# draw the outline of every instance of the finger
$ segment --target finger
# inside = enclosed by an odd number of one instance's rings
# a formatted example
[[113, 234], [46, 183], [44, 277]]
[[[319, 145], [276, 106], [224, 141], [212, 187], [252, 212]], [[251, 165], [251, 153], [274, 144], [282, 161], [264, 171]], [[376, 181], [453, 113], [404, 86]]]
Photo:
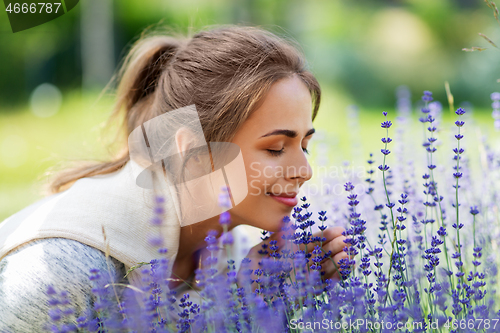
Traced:
[[[328, 242], [332, 240], [341, 236], [343, 236], [343, 232], [345, 231], [345, 228], [339, 226], [335, 226], [333, 227], [329, 227], [323, 231], [323, 237], [326, 238], [326, 242]], [[321, 232], [318, 233], [318, 236], [321, 236]]]
[[321, 275], [323, 281], [329, 279], [334, 279], [339, 280], [341, 279], [341, 275], [338, 269], [337, 269], [332, 266], [328, 265], [321, 270], [323, 274]]
[[347, 259], [348, 257], [347, 253], [343, 252], [341, 252], [327, 258], [322, 264], [323, 267], [330, 269], [332, 272], [337, 270], [341, 267], [340, 266], [339, 262], [343, 259]]
[[349, 256], [348, 255], [346, 252], [340, 252], [333, 256], [333, 262], [335, 262], [337, 268], [341, 267], [340, 266], [339, 262], [344, 259], [348, 259]]
[[[342, 236], [342, 234], [345, 230], [344, 228], [339, 226], [329, 227], [323, 231], [319, 231], [312, 234], [312, 238], [323, 238], [320, 243], [326, 244], [334, 239]], [[321, 244], [318, 242], [313, 242], [308, 244], [294, 244], [293, 248], [294, 252], [298, 250], [310, 252], [314, 250], [315, 246]]]
[[348, 257], [346, 253], [342, 252], [343, 253], [339, 253], [332, 257], [328, 258], [325, 262], [321, 263], [321, 270], [325, 272], [323, 276], [324, 279], [333, 278], [337, 277], [336, 278], [340, 279], [340, 272], [339, 274], [340, 267], [340, 263], [339, 265], [340, 260], [345, 259]]
[[[342, 250], [348, 245], [343, 241], [347, 238], [344, 236], [339, 236], [323, 246], [323, 249], [327, 254], [330, 250], [332, 255], [335, 255], [339, 253], [346, 253]], [[325, 257], [325, 259], [323, 261], [327, 259]]]
[[328, 260], [323, 263], [321, 263], [321, 271], [325, 272], [325, 274], [323, 276], [324, 279], [327, 279], [334, 275], [337, 270], [337, 266], [334, 264], [333, 259], [332, 257], [331, 260]]

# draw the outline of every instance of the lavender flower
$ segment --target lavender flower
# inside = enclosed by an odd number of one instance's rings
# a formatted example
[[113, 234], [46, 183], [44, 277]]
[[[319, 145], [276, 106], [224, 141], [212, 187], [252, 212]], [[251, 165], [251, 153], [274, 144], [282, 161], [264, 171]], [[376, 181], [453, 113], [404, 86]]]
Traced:
[[[337, 214], [346, 216], [345, 251], [349, 257], [338, 262], [340, 278], [325, 278], [325, 270], [336, 264], [325, 242], [330, 223], [340, 223], [342, 219], [328, 218], [325, 209], [313, 214], [314, 206], [303, 197], [299, 206], [294, 208], [290, 216], [283, 216], [283, 245], [271, 237], [269, 232], [263, 230], [260, 257], [254, 268], [254, 257], [242, 259], [240, 271], [236, 271], [237, 262], [230, 256], [234, 240], [228, 231], [231, 225], [231, 197], [227, 188], [223, 188], [219, 197], [220, 211], [218, 231], [212, 230], [206, 234], [206, 250], [210, 253], [195, 270], [196, 289], [191, 293], [177, 292], [168, 287], [172, 278], [166, 249], [161, 247], [165, 235], [152, 235], [153, 245], [158, 247], [158, 258], [144, 264], [142, 271], [144, 287], [140, 292], [125, 287], [124, 298], [117, 300], [106, 280], [107, 272], [92, 269], [90, 278], [94, 286], [96, 316], [83, 314], [69, 323], [65, 320], [75, 313], [68, 306], [68, 294], [49, 287], [49, 331], [60, 332], [79, 330], [117, 332], [171, 332], [285, 332], [306, 329], [307, 323], [321, 322], [325, 319], [333, 323], [354, 322], [358, 320], [391, 323], [413, 323], [412, 328], [402, 328], [408, 332], [424, 332], [434, 328], [431, 324], [438, 322], [442, 332], [447, 319], [466, 320], [489, 319], [489, 329], [493, 330], [492, 318], [500, 317], [495, 293], [497, 269], [494, 263], [495, 223], [493, 211], [497, 208], [495, 178], [488, 179], [493, 184], [482, 195], [489, 198], [492, 203], [476, 196], [464, 180], [463, 158], [465, 151], [461, 146], [464, 109], [458, 108], [457, 113], [454, 155], [453, 188], [456, 219], [451, 223], [455, 232], [447, 228], [445, 210], [449, 202], [442, 200], [447, 191], [435, 160], [438, 151], [437, 102], [433, 102], [432, 93], [426, 90], [422, 99], [425, 105], [422, 109], [426, 158], [423, 191], [421, 196], [411, 182], [413, 175], [398, 167], [388, 168], [387, 159], [399, 151], [391, 152], [388, 147], [393, 141], [387, 134], [392, 125], [384, 111], [381, 126], [386, 131], [382, 140], [381, 159], [382, 182], [378, 183], [374, 169], [374, 156], [370, 154], [368, 175], [365, 190], [355, 193], [354, 181], [343, 184], [349, 201]], [[151, 224], [159, 227], [163, 222], [164, 198], [156, 197]], [[223, 245], [228, 257], [226, 269], [222, 272], [217, 270], [219, 244]], [[487, 166], [494, 171], [500, 159], [487, 149]], [[446, 245], [454, 235], [455, 252], [448, 257]], [[468, 216], [459, 216], [459, 207], [465, 203], [470, 207]], [[401, 194], [399, 198], [392, 198], [396, 188]], [[292, 320], [299, 326], [293, 329]], [[478, 204], [470, 206], [473, 199]], [[194, 298], [199, 293], [200, 302]]]
[[492, 112], [492, 116], [494, 120], [494, 127], [498, 132], [500, 129], [500, 94], [499, 92], [495, 92], [490, 95], [492, 102], [493, 100], [491, 107], [492, 105], [493, 110]]

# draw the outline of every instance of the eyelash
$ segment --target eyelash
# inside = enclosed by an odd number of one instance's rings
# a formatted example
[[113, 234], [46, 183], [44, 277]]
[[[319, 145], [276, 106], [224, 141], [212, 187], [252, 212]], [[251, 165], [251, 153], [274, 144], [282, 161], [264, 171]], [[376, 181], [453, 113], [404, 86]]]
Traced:
[[[267, 151], [272, 155], [274, 156], [278, 156], [282, 154], [284, 150], [284, 148], [280, 149], [282, 150], [272, 150], [268, 149]], [[309, 150], [308, 152], [307, 148], [302, 148], [303, 152], [307, 154], [309, 154]]]

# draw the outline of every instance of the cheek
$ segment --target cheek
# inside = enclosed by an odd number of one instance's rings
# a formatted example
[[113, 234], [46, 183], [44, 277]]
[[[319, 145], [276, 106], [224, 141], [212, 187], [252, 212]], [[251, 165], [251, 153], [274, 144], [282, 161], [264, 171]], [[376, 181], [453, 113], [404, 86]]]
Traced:
[[246, 224], [259, 228], [275, 232], [280, 230], [282, 218], [286, 215], [289, 215], [291, 210], [281, 206], [270, 197], [265, 195], [278, 180], [283, 177], [283, 168], [274, 161], [254, 158], [251, 161], [247, 155], [245, 162], [248, 186], [248, 196], [239, 205], [232, 210], [232, 213], [238, 216]]
[[283, 168], [272, 161], [264, 160], [258, 160], [254, 159], [248, 162], [245, 167], [246, 167], [247, 181], [249, 188], [249, 193], [255, 193], [259, 189], [264, 192], [267, 189], [279, 179], [283, 177]]

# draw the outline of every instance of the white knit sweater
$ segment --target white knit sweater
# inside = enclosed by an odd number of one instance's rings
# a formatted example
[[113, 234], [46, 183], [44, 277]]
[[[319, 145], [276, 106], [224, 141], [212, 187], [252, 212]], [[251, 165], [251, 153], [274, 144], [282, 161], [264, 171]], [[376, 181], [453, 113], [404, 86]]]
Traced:
[[158, 256], [156, 250], [148, 245], [148, 237], [161, 233], [165, 238], [169, 257], [175, 258], [179, 246], [180, 225], [175, 211], [173, 199], [165, 188], [159, 188], [157, 194], [166, 197], [164, 222], [161, 227], [154, 226], [150, 223], [153, 213], [155, 194], [152, 190], [144, 189], [136, 185], [135, 171], [138, 167], [135, 162], [129, 161], [122, 169], [110, 174], [79, 179], [67, 190], [45, 198], [13, 215], [0, 224], [0, 260], [12, 250], [34, 239], [58, 237], [72, 239], [105, 252], [106, 248], [103, 232], [104, 228], [109, 246], [109, 254], [129, 267], [139, 262], [147, 262]]
[[[148, 238], [160, 232], [164, 239], [170, 266], [174, 262], [179, 246], [180, 225], [176, 213], [173, 200], [164, 187], [155, 193], [166, 197], [164, 221], [161, 227], [152, 225], [150, 221], [153, 216], [155, 192], [136, 186], [135, 177], [138, 166], [130, 160], [123, 168], [111, 174], [79, 179], [68, 190], [45, 198], [29, 206], [0, 223], [0, 332], [8, 331], [23, 332], [39, 331], [41, 324], [47, 320], [46, 288], [48, 284], [62, 285], [72, 294], [72, 304], [78, 310], [74, 317], [88, 310], [92, 302], [90, 294], [91, 286], [88, 281], [90, 267], [106, 269], [106, 251], [112, 258], [112, 274], [116, 282], [120, 282], [128, 268], [140, 262], [148, 262], [158, 257], [157, 250], [148, 244]], [[138, 270], [130, 275], [129, 283], [141, 287], [140, 276]], [[107, 246], [104, 241], [103, 228], [106, 234]]]

